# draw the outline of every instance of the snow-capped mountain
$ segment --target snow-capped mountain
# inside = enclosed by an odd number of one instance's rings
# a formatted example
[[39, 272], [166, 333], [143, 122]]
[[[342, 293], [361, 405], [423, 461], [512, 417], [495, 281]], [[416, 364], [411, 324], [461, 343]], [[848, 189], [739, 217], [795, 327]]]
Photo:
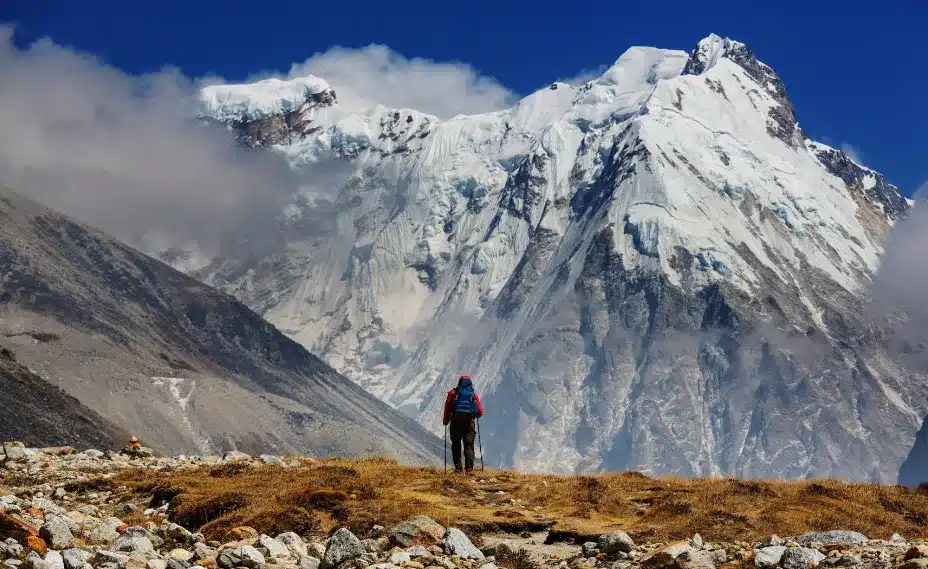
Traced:
[[481, 423], [488, 459], [525, 470], [639, 469], [646, 472], [893, 480], [928, 407], [928, 378], [896, 365], [862, 315], [866, 291], [889, 229], [911, 206], [883, 177], [829, 146], [809, 140], [800, 129], [782, 81], [743, 44], [711, 35], [690, 52], [631, 47], [602, 76], [579, 87], [556, 82], [503, 111], [444, 120], [409, 109], [343, 110], [330, 86], [318, 78], [216, 86], [203, 90], [201, 116], [225, 123], [242, 143], [284, 154], [297, 171], [333, 161], [350, 168], [350, 178], [331, 200], [299, 195], [281, 218], [285, 245], [260, 259], [228, 253], [194, 274], [232, 293], [355, 382], [439, 432], [441, 397], [461, 372], [474, 377], [489, 412]]

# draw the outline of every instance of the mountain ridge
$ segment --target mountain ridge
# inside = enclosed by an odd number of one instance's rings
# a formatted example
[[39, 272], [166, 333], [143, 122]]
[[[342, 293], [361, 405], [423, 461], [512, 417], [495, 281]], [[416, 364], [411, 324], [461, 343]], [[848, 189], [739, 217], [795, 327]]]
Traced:
[[[288, 246], [259, 259], [220, 258], [190, 273], [235, 295], [365, 388], [438, 431], [439, 400], [450, 378], [467, 371], [493, 410], [484, 421], [493, 460], [520, 468], [564, 471], [625, 468], [686, 475], [825, 476], [886, 480], [894, 477], [925, 414], [926, 377], [895, 362], [876, 335], [865, 333], [865, 297], [888, 231], [911, 205], [883, 176], [804, 136], [781, 79], [742, 43], [711, 35], [688, 52], [639, 47], [629, 49], [602, 76], [577, 87], [557, 82], [526, 97], [510, 109], [444, 120], [411, 110], [341, 110], [334, 95], [309, 99], [293, 110], [252, 121], [225, 122], [241, 142], [282, 154], [297, 172], [332, 159], [355, 169], [338, 195], [320, 204], [299, 197], [281, 222]], [[853, 448], [854, 461], [841, 461], [828, 448]]]
[[433, 462], [438, 458], [437, 440], [414, 423], [375, 400], [227, 294], [213, 289], [92, 229], [0, 187], [0, 263], [5, 270], [0, 286], [1, 329], [20, 362], [46, 381], [60, 387], [103, 417], [167, 452], [220, 452], [236, 449], [258, 453], [274, 449], [329, 454], [393, 453], [405, 460]]

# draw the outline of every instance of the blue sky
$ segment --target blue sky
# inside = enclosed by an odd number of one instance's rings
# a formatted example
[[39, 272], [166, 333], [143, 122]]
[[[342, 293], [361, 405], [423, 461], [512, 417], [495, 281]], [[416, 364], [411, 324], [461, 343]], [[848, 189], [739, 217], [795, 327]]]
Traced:
[[131, 74], [153, 72], [171, 64], [190, 77], [217, 75], [232, 81], [271, 71], [288, 72], [292, 65], [337, 46], [356, 48], [382, 43], [406, 57], [467, 64], [521, 96], [556, 80], [568, 78], [613, 62], [631, 44], [690, 50], [698, 40], [712, 32], [744, 41], [783, 78], [802, 125], [812, 137], [832, 145], [853, 147], [864, 162], [880, 171], [909, 194], [928, 179], [928, 71], [928, 2], [921, 0], [858, 2], [844, 0], [712, 3], [669, 0], [661, 2], [580, 2], [544, 3], [519, 1], [417, 2], [402, 3], [362, 0], [347, 2], [250, 2], [201, 0], [142, 2], [130, 0], [0, 0], [0, 21], [16, 25], [14, 41], [22, 47], [44, 36], [76, 50], [89, 53]]

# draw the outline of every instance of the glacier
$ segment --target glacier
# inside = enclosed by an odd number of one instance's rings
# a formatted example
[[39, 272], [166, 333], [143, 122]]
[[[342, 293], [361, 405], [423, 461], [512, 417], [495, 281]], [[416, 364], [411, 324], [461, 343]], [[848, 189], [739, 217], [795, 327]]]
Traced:
[[866, 317], [866, 295], [889, 231], [912, 205], [883, 176], [802, 132], [781, 79], [744, 44], [711, 34], [690, 51], [631, 47], [601, 76], [580, 86], [555, 81], [506, 110], [444, 119], [411, 109], [342, 110], [332, 87], [316, 76], [203, 89], [200, 117], [228, 128], [241, 143], [284, 156], [296, 172], [330, 161], [345, 165], [350, 176], [327, 198], [297, 192], [280, 219], [281, 248], [261, 256], [236, 255], [234, 247], [208, 262], [193, 263], [175, 251], [161, 258], [234, 295], [359, 385], [439, 433], [442, 394], [462, 372], [473, 377], [489, 412], [481, 424], [489, 462], [526, 471], [570, 472], [633, 469], [649, 473], [795, 478], [829, 476], [893, 482], [928, 408], [928, 377], [897, 362]]

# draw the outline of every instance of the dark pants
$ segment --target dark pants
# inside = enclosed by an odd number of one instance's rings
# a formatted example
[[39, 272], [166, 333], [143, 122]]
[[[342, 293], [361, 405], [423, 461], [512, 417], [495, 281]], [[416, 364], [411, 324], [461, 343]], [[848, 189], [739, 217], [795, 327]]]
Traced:
[[472, 470], [474, 465], [475, 455], [474, 445], [476, 438], [476, 422], [474, 418], [466, 415], [453, 415], [450, 421], [450, 435], [453, 461], [456, 471], [463, 471], [461, 457], [463, 444], [464, 466], [468, 472]]

